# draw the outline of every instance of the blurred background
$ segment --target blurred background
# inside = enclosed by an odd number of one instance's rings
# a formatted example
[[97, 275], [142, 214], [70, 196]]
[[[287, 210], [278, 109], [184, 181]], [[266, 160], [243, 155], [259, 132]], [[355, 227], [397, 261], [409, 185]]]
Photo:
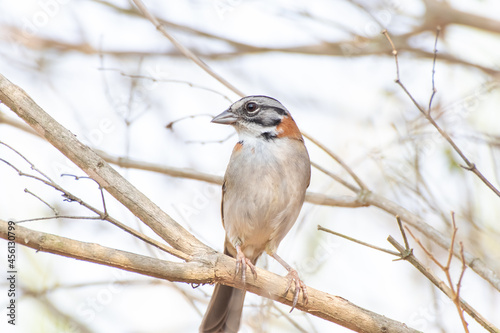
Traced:
[[[457, 240], [495, 272], [500, 273], [500, 199], [473, 174], [458, 166], [464, 162], [432, 127], [395, 82], [396, 68], [389, 43], [381, 32], [386, 28], [399, 52], [400, 78], [416, 100], [427, 110], [432, 91], [433, 52], [437, 27], [441, 27], [434, 81], [436, 90], [431, 114], [491, 182], [499, 188], [500, 160], [500, 26], [498, 1], [368, 0], [250, 1], [239, 0], [185, 1], [148, 1], [144, 3], [178, 41], [202, 58], [212, 69], [246, 94], [265, 94], [279, 99], [291, 112], [300, 128], [341, 157], [376, 195], [383, 196], [414, 213], [449, 239], [452, 210], [458, 227]], [[185, 57], [140, 14], [131, 2], [114, 0], [25, 0], [0, 2], [0, 73], [25, 90], [42, 108], [89, 146], [113, 156], [222, 176], [237, 138], [232, 128], [210, 123], [211, 118], [240, 98]], [[393, 261], [394, 257], [317, 230], [318, 225], [390, 250], [387, 236], [402, 239], [394, 216], [376, 207], [344, 208], [306, 203], [296, 224], [280, 246], [278, 253], [297, 270], [308, 286], [345, 298], [357, 305], [429, 333], [464, 331], [454, 304], [406, 261]], [[18, 323], [14, 329], [1, 317], [0, 332], [196, 332], [214, 286], [176, 284], [81, 261], [18, 247]], [[220, 185], [153, 172], [115, 166], [127, 179], [203, 242], [222, 252], [224, 233], [220, 220]], [[7, 107], [0, 105], [0, 141], [8, 144], [63, 187], [96, 207], [103, 207], [98, 186], [92, 180], [64, 177], [60, 174], [85, 175], [52, 146], [26, 130]], [[17, 221], [54, 216], [53, 210], [26, 190], [40, 197], [65, 216], [88, 216], [92, 214], [40, 182], [21, 176], [5, 163], [0, 163], [0, 219]], [[348, 332], [342, 327], [290, 308], [248, 293], [241, 332]], [[103, 220], [50, 219], [22, 222], [25, 227], [132, 252], [173, 260]], [[500, 326], [500, 293], [468, 268], [461, 284], [461, 296], [494, 325]], [[335, 197], [355, 194], [314, 167], [310, 191]], [[151, 236], [156, 236], [108, 194], [104, 194], [109, 215]], [[353, 183], [344, 169], [309, 140], [305, 140], [313, 162]], [[0, 146], [0, 158], [27, 172], [33, 172], [27, 162], [4, 146]], [[446, 261], [447, 252], [418, 232], [414, 233], [441, 262]], [[410, 238], [417, 257], [445, 280], [445, 276]], [[264, 255], [258, 265], [284, 276], [281, 266]], [[6, 241], [0, 240], [0, 268], [6, 272]], [[450, 269], [455, 283], [460, 275], [461, 263], [455, 258]], [[471, 332], [485, 331], [473, 319], [465, 315]], [[7, 298], [1, 297], [0, 307], [7, 306]], [[0, 282], [2, 296], [8, 284]]]

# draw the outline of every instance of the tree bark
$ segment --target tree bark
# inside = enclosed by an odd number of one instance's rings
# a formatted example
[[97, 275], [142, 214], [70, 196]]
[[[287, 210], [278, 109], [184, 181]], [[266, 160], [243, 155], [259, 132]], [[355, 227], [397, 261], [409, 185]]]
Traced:
[[[234, 276], [235, 260], [220, 253], [212, 253], [214, 265], [195, 261], [184, 263], [171, 262], [110, 248], [97, 244], [83, 242], [47, 233], [36, 231], [16, 225], [15, 233], [16, 242], [39, 251], [61, 255], [66, 257], [88, 261], [174, 282], [182, 282], [199, 284], [212, 283], [216, 282], [242, 289], [245, 287], [248, 291], [284, 304], [291, 305], [293, 300], [293, 293], [289, 292], [285, 296], [285, 291], [288, 286], [288, 279], [262, 269], [257, 268], [257, 279], [249, 278], [245, 286]], [[308, 286], [309, 302], [305, 307], [300, 299], [296, 308], [345, 327], [357, 332], [368, 333], [380, 332], [389, 333], [414, 333], [419, 332], [401, 323], [355, 305], [341, 297], [331, 295], [312, 288]], [[0, 219], [0, 238], [8, 239], [8, 222]]]

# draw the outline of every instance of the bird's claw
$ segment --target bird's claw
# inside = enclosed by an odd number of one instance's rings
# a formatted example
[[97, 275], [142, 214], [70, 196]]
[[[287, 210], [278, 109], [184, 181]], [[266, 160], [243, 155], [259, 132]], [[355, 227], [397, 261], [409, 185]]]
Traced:
[[285, 296], [291, 288], [292, 284], [294, 284], [294, 296], [292, 306], [290, 312], [292, 312], [296, 306], [297, 305], [300, 292], [302, 289], [303, 299], [303, 304], [306, 305], [308, 304], [308, 299], [307, 286], [300, 279], [297, 272], [298, 271], [291, 269], [287, 275], [288, 280], [289, 278], [289, 283], [287, 288], [285, 292]]
[[241, 272], [241, 276], [243, 283], [246, 283], [246, 270], [247, 264], [250, 269], [255, 279], [257, 278], [257, 274], [256, 269], [254, 265], [251, 261], [251, 260], [247, 258], [241, 250], [237, 246], [236, 265], [236, 275], [237, 275]]

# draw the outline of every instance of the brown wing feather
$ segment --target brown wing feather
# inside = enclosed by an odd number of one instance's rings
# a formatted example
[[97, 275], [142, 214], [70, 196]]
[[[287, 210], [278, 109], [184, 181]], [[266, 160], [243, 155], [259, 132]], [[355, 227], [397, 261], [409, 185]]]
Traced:
[[226, 190], [226, 181], [224, 180], [222, 187], [222, 192], [221, 209], [221, 218], [223, 227], [225, 228], [224, 219], [224, 197]]

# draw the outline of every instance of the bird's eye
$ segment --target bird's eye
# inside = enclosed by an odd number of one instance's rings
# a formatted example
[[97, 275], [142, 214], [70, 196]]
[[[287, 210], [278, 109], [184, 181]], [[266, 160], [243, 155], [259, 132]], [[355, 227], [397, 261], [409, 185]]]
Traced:
[[249, 113], [254, 113], [258, 111], [259, 109], [259, 107], [257, 103], [253, 102], [248, 102], [245, 106], [245, 110]]

